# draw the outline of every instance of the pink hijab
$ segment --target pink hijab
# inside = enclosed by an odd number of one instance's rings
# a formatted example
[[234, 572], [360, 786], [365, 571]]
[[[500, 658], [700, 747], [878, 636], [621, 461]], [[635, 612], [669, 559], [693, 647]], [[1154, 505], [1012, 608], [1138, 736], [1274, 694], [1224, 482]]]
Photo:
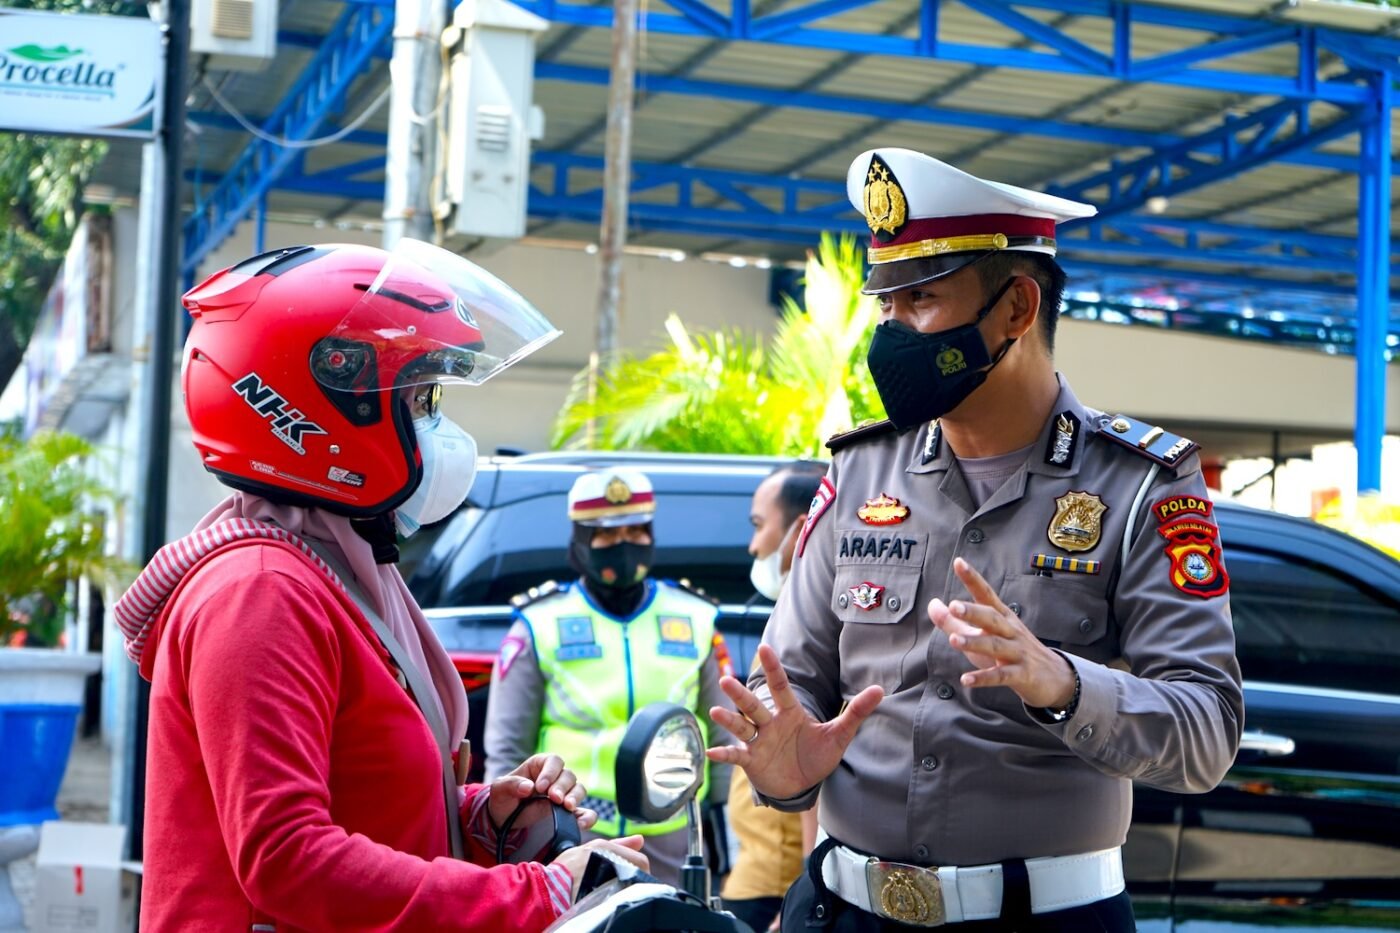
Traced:
[[350, 519], [321, 509], [277, 504], [249, 493], [237, 491], [211, 511], [194, 527], [196, 533], [218, 522], [237, 518], [270, 523], [302, 538], [318, 540], [353, 573], [357, 585], [404, 648], [413, 664], [435, 688], [435, 700], [449, 728], [450, 748], [455, 749], [466, 735], [468, 702], [458, 672], [421, 611], [394, 564], [376, 564], [371, 547], [351, 526]]

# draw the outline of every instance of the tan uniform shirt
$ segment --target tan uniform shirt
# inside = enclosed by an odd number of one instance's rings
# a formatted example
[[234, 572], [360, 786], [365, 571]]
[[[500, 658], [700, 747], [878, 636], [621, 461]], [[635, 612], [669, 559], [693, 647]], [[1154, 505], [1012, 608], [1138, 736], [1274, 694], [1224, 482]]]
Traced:
[[[1081, 853], [1122, 844], [1131, 816], [1131, 780], [1178, 792], [1205, 792], [1219, 781], [1234, 758], [1243, 721], [1243, 701], [1227, 595], [1189, 595], [1173, 582], [1183, 580], [1153, 505], [1176, 496], [1207, 497], [1195, 454], [1169, 469], [1103, 436], [1108, 419], [1081, 405], [1064, 381], [1051, 417], [1022, 469], [976, 509], [953, 453], [931, 427], [859, 441], [836, 453], [828, 475], [836, 498], [813, 527], [764, 633], [787, 671], [801, 703], [819, 720], [830, 720], [847, 700], [872, 683], [884, 687], [885, 699], [859, 731], [820, 793], [819, 823], [841, 842], [883, 858], [924, 864], [970, 865], [1010, 858]], [[958, 678], [973, 666], [927, 618], [928, 601], [970, 598], [951, 568], [959, 555], [980, 571], [1033, 633], [1071, 660], [1083, 684], [1076, 714], [1067, 723], [1052, 723], [1004, 687], [965, 689]], [[874, 525], [858, 516], [861, 506], [884, 493], [909, 511], [899, 523]], [[1073, 491], [1095, 496], [1105, 508], [1099, 516], [1057, 517], [1057, 500]], [[1036, 570], [1032, 562], [1039, 554], [1101, 561], [1097, 574]], [[1061, 464], [1050, 463], [1059, 413], [1069, 411], [1080, 421]], [[1076, 548], [1088, 543], [1097, 524], [1094, 546], [1071, 552], [1051, 542], [1051, 526], [1078, 534]], [[777, 804], [785, 810], [810, 806], [810, 795]], [[1218, 538], [1204, 568], [1220, 567]], [[757, 690], [765, 679], [759, 671], [749, 682]]]

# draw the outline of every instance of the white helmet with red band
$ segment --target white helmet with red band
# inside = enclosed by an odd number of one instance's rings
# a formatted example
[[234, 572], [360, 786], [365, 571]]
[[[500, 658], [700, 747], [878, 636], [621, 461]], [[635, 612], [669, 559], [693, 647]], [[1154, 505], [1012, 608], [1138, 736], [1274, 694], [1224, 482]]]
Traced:
[[568, 495], [568, 515], [570, 520], [581, 525], [604, 528], [650, 523], [654, 518], [655, 502], [652, 484], [644, 474], [634, 470], [617, 469], [582, 474], [574, 483]]

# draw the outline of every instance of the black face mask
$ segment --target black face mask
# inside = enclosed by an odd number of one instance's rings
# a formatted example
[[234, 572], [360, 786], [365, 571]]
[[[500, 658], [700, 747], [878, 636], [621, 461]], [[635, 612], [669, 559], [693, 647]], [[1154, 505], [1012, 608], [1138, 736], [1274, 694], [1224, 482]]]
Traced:
[[992, 359], [978, 326], [1016, 280], [1010, 278], [979, 312], [972, 323], [926, 335], [894, 320], [885, 321], [875, 328], [867, 360], [872, 377], [888, 416], [897, 429], [904, 430], [941, 417], [958, 406], [979, 387], [1015, 341], [1013, 337]]
[[645, 579], [654, 561], [654, 544], [641, 545], [628, 542], [624, 542], [603, 548], [579, 547], [575, 552], [577, 568], [589, 581], [604, 587], [616, 589], [627, 589], [636, 585]]

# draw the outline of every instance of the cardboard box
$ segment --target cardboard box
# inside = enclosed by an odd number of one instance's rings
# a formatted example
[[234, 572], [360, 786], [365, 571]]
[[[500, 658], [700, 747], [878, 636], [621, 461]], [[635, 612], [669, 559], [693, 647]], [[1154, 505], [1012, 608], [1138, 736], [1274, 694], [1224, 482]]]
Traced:
[[136, 929], [136, 902], [141, 866], [137, 863], [122, 861], [126, 828], [120, 825], [57, 821], [42, 823], [36, 866], [34, 916], [34, 933], [129, 933]]

